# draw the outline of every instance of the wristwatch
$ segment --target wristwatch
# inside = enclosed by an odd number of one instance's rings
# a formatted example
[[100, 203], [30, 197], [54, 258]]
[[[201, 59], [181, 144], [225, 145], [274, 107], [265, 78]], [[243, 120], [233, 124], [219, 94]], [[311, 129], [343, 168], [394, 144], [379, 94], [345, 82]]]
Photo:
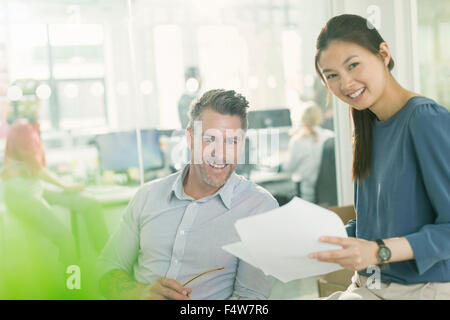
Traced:
[[382, 239], [378, 239], [374, 241], [377, 243], [377, 244], [379, 248], [377, 255], [381, 265], [384, 265], [388, 263], [391, 257], [391, 252], [389, 248], [387, 247]]

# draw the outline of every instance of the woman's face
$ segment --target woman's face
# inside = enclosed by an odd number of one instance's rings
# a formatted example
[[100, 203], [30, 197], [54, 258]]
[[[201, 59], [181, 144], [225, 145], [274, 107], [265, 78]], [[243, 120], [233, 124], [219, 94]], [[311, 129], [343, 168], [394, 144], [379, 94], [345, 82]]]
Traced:
[[384, 42], [382, 45], [382, 51], [383, 58], [371, 52], [365, 48], [355, 43], [340, 41], [336, 41], [331, 43], [327, 49], [322, 51], [318, 63], [328, 87], [335, 96], [344, 102], [359, 110], [363, 110], [376, 104], [384, 92], [389, 73], [387, 67], [390, 59], [389, 50]]

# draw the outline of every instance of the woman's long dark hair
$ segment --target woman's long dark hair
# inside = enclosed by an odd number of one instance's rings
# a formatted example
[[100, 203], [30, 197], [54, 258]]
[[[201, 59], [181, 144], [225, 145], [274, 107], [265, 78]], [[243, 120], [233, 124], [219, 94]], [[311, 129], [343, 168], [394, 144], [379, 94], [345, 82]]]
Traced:
[[[357, 44], [367, 49], [374, 54], [379, 54], [380, 43], [385, 42], [373, 25], [363, 17], [357, 15], [343, 14], [330, 19], [320, 33], [317, 40], [316, 46], [315, 67], [317, 73], [326, 84], [326, 80], [320, 70], [318, 63], [322, 51], [327, 49], [332, 42], [339, 41], [344, 41]], [[354, 123], [353, 142], [353, 168], [352, 172], [353, 178], [361, 182], [365, 178], [370, 174], [371, 159], [372, 151], [372, 133], [375, 116], [368, 108], [362, 111], [351, 108], [352, 119]], [[392, 57], [388, 65], [389, 70], [393, 70], [394, 62]]]

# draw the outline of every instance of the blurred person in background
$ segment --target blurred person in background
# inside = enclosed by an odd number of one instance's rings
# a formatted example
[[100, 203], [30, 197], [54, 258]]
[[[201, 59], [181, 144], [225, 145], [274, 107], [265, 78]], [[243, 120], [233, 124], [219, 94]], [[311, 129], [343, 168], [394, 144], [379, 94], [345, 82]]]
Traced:
[[314, 202], [315, 198], [315, 184], [318, 176], [322, 154], [323, 145], [326, 140], [334, 136], [333, 132], [320, 126], [323, 120], [323, 115], [319, 106], [315, 102], [307, 102], [301, 117], [301, 127], [292, 134], [288, 148], [288, 155], [287, 160], [282, 164], [281, 171], [292, 172], [292, 179], [297, 185], [297, 194], [307, 201]]
[[180, 98], [178, 104], [178, 111], [180, 123], [182, 128], [185, 130], [189, 122], [189, 117], [188, 115], [190, 108], [191, 103], [196, 99], [201, 89], [202, 81], [198, 67], [190, 66], [185, 71], [185, 91]]
[[334, 120], [333, 107], [331, 101], [331, 96], [327, 91], [321, 80], [317, 76], [314, 83], [314, 100], [321, 109], [323, 113], [323, 120], [321, 124], [321, 127], [329, 130], [334, 131]]
[[64, 207], [80, 216], [85, 223], [94, 249], [99, 254], [107, 240], [107, 230], [101, 211], [101, 205], [95, 200], [81, 193], [83, 186], [79, 184], [67, 183], [51, 172], [46, 166], [45, 148], [40, 136], [40, 127], [38, 121], [38, 117], [40, 102], [35, 93], [39, 83], [33, 80], [24, 80], [14, 84], [22, 90], [22, 99], [12, 102], [11, 111], [8, 116], [9, 126], [1, 176], [4, 184], [4, 197], [8, 210], [27, 226], [32, 228], [40, 233], [54, 244], [59, 250], [59, 259], [66, 264], [72, 264], [76, 258], [75, 240], [70, 230], [61, 221], [58, 217], [58, 213], [51, 205], [58, 205]]

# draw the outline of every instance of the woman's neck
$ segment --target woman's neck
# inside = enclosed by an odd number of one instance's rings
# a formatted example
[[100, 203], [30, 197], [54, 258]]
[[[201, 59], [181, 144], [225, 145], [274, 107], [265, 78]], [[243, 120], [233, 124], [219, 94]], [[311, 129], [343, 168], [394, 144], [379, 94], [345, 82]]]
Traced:
[[299, 131], [299, 134], [303, 136], [313, 134], [315, 132], [314, 127], [314, 126], [303, 124]]
[[384, 92], [378, 101], [372, 106], [369, 109], [375, 114], [379, 121], [385, 121], [389, 119], [400, 111], [412, 97], [419, 95], [415, 93], [410, 91], [409, 91], [404, 88], [396, 81], [392, 75], [389, 75]]

